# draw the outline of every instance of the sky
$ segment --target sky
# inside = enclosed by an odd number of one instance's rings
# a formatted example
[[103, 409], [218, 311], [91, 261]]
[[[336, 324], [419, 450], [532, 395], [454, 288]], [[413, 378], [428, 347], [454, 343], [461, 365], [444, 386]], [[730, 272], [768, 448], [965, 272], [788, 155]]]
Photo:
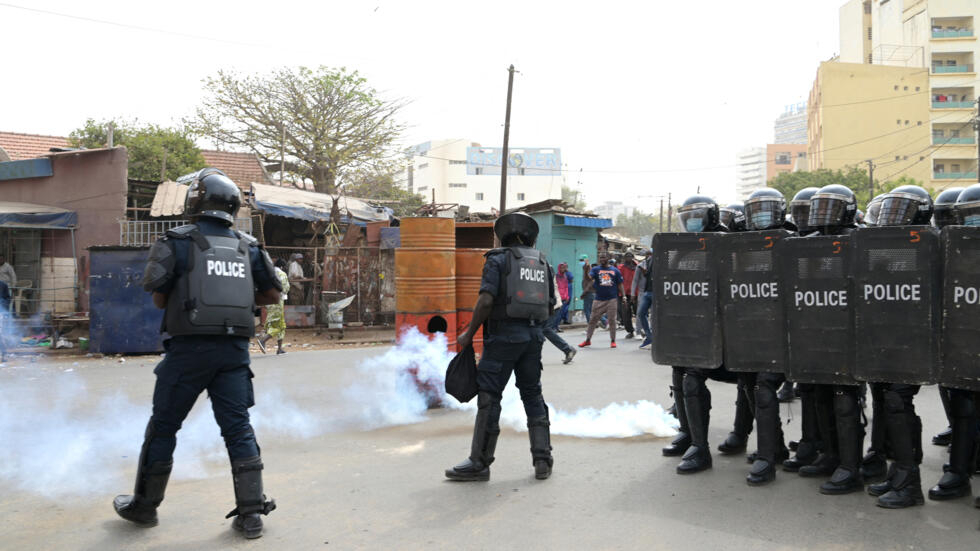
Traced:
[[838, 0], [666, 1], [466, 1], [326, 0], [137, 2], [109, 0], [0, 0], [0, 131], [65, 135], [88, 119], [124, 118], [165, 125], [187, 118], [206, 93], [201, 80], [222, 70], [259, 74], [281, 66], [342, 66], [360, 71], [384, 97], [409, 101], [399, 120], [408, 126], [403, 139], [406, 146], [434, 139], [461, 138], [492, 147], [502, 143], [508, 65], [516, 66], [510, 136], [511, 147], [561, 147], [567, 185], [580, 190], [591, 207], [615, 199], [655, 213], [661, 197], [671, 193], [675, 202], [700, 190], [724, 202], [734, 199], [736, 151], [773, 142], [773, 122], [787, 105], [806, 100], [819, 63], [838, 53]]

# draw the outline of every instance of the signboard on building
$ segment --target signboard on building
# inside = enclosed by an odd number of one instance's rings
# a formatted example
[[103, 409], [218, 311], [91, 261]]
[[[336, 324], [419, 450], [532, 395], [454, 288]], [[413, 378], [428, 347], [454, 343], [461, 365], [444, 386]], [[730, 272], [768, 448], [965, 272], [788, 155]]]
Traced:
[[[508, 152], [508, 175], [537, 176], [559, 176], [561, 172], [561, 156], [559, 148], [511, 148]], [[502, 148], [480, 147], [467, 147], [467, 175], [501, 175]]]

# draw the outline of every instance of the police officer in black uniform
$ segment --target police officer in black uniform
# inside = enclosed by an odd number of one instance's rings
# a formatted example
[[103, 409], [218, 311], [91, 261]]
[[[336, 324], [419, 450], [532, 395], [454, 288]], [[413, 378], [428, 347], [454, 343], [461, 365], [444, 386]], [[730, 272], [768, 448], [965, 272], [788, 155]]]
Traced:
[[[920, 385], [892, 383], [875, 383], [880, 389], [882, 406], [878, 409], [884, 414], [884, 425], [889, 450], [894, 459], [885, 481], [868, 486], [868, 494], [878, 497], [877, 504], [884, 508], [904, 508], [924, 503], [919, 472], [922, 456], [921, 420], [914, 410], [913, 398], [919, 392]], [[933, 200], [923, 188], [915, 185], [899, 186], [884, 195], [876, 221], [877, 226], [930, 225], [933, 213]]]
[[743, 203], [733, 203], [719, 209], [719, 217], [721, 224], [725, 226], [732, 232], [739, 232], [746, 231], [746, 223], [745, 208]]
[[461, 348], [470, 345], [475, 332], [485, 323], [484, 353], [477, 368], [478, 405], [470, 456], [467, 460], [445, 471], [447, 479], [462, 481], [488, 481], [499, 431], [502, 393], [513, 371], [527, 416], [532, 462], [537, 480], [550, 477], [553, 465], [548, 409], [543, 397], [541, 384], [543, 329], [556, 299], [554, 292], [554, 275], [543, 253], [533, 248], [539, 231], [536, 221], [525, 213], [517, 212], [501, 216], [494, 225], [494, 231], [503, 247], [487, 252], [479, 296], [471, 323], [457, 341]]
[[[815, 385], [815, 402], [819, 432], [822, 438], [823, 450], [811, 464], [799, 468], [799, 475], [806, 477], [818, 477], [830, 475], [830, 479], [821, 485], [819, 492], [830, 495], [844, 494], [862, 490], [864, 486], [860, 470], [864, 436], [864, 428], [861, 422], [860, 399], [860, 385]], [[833, 184], [821, 188], [810, 199], [809, 226], [817, 230], [817, 235], [845, 235], [854, 231], [857, 206], [853, 191], [843, 185]]]
[[[928, 491], [929, 499], [938, 501], [949, 500], [971, 495], [972, 491], [970, 479], [974, 470], [975, 439], [977, 431], [977, 409], [976, 405], [977, 393], [964, 389], [941, 387], [948, 395], [948, 403], [947, 414], [951, 429], [948, 465], [944, 466], [944, 472], [937, 484]], [[935, 203], [935, 222], [937, 227], [943, 227], [947, 225], [963, 225], [980, 226], [980, 194], [980, 183], [964, 189], [955, 187], [938, 194]], [[949, 208], [952, 201], [953, 209]]]
[[[947, 225], [956, 225], [954, 208], [960, 194], [964, 188], [955, 187], [944, 190], [937, 195], [934, 201], [934, 211], [933, 222], [936, 227], [941, 229]], [[951, 445], [953, 416], [951, 406], [950, 388], [942, 386], [938, 387], [940, 396], [948, 422], [948, 428], [932, 437], [932, 444], [939, 446], [947, 446]]]
[[[784, 373], [758, 373], [752, 381], [751, 391], [754, 397], [754, 415], [757, 427], [757, 439], [758, 449], [747, 477], [747, 484], [756, 486], [767, 484], [775, 479], [775, 467], [788, 459], [788, 451], [785, 444], [779, 413], [779, 403], [777, 397], [777, 391], [786, 379]], [[745, 218], [748, 231], [760, 231], [776, 229], [784, 229], [795, 233], [798, 229], [793, 223], [786, 220], [786, 204], [784, 196], [777, 189], [763, 188], [752, 193], [745, 203]]]
[[[685, 433], [689, 435], [681, 463], [676, 467], [677, 474], [692, 474], [711, 468], [712, 460], [707, 441], [711, 403], [711, 395], [706, 384], [707, 378], [728, 383], [737, 383], [737, 375], [729, 371], [722, 366], [714, 369], [708, 369], [674, 366], [672, 383], [679, 419], [687, 418], [686, 426], [681, 420], [679, 439]], [[689, 232], [728, 232], [729, 228], [720, 222], [719, 206], [712, 198], [696, 195], [686, 199], [676, 212], [682, 227]], [[678, 392], [682, 392], [683, 400], [677, 400]], [[678, 381], [678, 372], [683, 374], [682, 380]], [[664, 448], [664, 454], [669, 456], [668, 449]]]
[[261, 514], [268, 514], [276, 505], [264, 496], [261, 473], [263, 466], [247, 409], [255, 404], [248, 348], [249, 339], [254, 336], [255, 306], [278, 303], [281, 287], [269, 258], [252, 237], [231, 229], [242, 200], [238, 187], [218, 169], [207, 168], [178, 180], [189, 183], [184, 212], [193, 223], [169, 231], [152, 246], [143, 279], [143, 288], [152, 293], [155, 306], [166, 309], [162, 329], [169, 336], [163, 344], [167, 354], [154, 371], [156, 375], [152, 410], [139, 459], [134, 494], [117, 496], [112, 504], [120, 517], [139, 524], [155, 525], [172, 466], [177, 433], [200, 393], [206, 389], [229, 454], [237, 506], [226, 518], [234, 516], [233, 527], [249, 539], [262, 536]]
[[[800, 395], [801, 411], [801, 437], [796, 446], [795, 455], [783, 462], [783, 470], [787, 472], [798, 472], [801, 467], [809, 465], [815, 461], [822, 446], [816, 411], [814, 395], [814, 384], [796, 384], [796, 392]], [[818, 229], [809, 224], [810, 207], [810, 201], [813, 195], [820, 190], [815, 187], [808, 187], [798, 191], [790, 203], [790, 214], [800, 236], [810, 235]], [[781, 401], [791, 401], [791, 396], [778, 396]], [[787, 389], [785, 384], [781, 394]]]

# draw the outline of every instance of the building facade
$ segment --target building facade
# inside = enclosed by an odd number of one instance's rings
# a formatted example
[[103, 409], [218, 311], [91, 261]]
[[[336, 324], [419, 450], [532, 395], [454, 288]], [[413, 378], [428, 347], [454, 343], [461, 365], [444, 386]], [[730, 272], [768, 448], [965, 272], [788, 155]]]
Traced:
[[779, 144], [806, 144], [808, 139], [807, 130], [807, 110], [806, 103], [804, 102], [788, 106], [776, 120], [774, 124], [774, 143]]
[[617, 219], [620, 215], [624, 215], [630, 218], [637, 210], [636, 206], [627, 205], [619, 201], [608, 201], [593, 209], [593, 210], [598, 216], [612, 220], [615, 223]]
[[[469, 212], [493, 212], [500, 207], [501, 148], [487, 147], [462, 139], [430, 141], [413, 147], [408, 166], [399, 174], [397, 181], [406, 189], [436, 203], [455, 203], [469, 208]], [[507, 209], [535, 203], [549, 199], [560, 199], [563, 180], [561, 152], [559, 148], [533, 148], [511, 147], [508, 152]]]
[[875, 173], [876, 181], [888, 181], [904, 175], [925, 182], [929, 182], [930, 168], [928, 160], [930, 144], [928, 103], [923, 100], [923, 92], [928, 89], [928, 75], [920, 69], [903, 67], [833, 62], [824, 62], [819, 65], [808, 103], [808, 131], [807, 162], [809, 170], [826, 169], [846, 169], [853, 166], [864, 167], [869, 159], [878, 167]]
[[[931, 188], [938, 189], [977, 181], [976, 136], [970, 123], [980, 88], [977, 77], [976, 64], [980, 59], [980, 43], [977, 38], [976, 25], [980, 18], [980, 2], [973, 0], [853, 0], [841, 8], [841, 39], [842, 61], [850, 61], [843, 53], [856, 51], [856, 45], [870, 38], [870, 52], [864, 55], [874, 64], [917, 69], [927, 76], [927, 84], [919, 90], [901, 90], [923, 103], [928, 113], [927, 132], [923, 179]], [[860, 4], [862, 22], [858, 33], [856, 4]]]
[[770, 182], [781, 173], [792, 172], [799, 170], [805, 170], [807, 167], [806, 159], [807, 145], [804, 143], [792, 143], [790, 144], [768, 144], [766, 148], [766, 181]]
[[766, 148], [756, 147], [740, 150], [736, 156], [736, 197], [738, 201], [744, 201], [752, 192], [765, 186], [767, 181], [766, 171], [767, 167], [766, 158]]

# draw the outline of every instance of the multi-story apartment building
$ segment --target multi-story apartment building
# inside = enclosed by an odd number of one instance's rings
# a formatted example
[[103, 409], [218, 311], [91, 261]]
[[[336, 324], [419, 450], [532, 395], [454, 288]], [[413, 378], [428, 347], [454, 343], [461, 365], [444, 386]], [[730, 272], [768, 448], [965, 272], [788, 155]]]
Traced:
[[765, 186], [767, 179], [766, 170], [767, 166], [766, 159], [766, 148], [760, 147], [754, 147], [738, 151], [736, 155], [736, 197], [738, 201], [744, 201], [752, 192]]
[[804, 170], [808, 168], [806, 157], [807, 149], [806, 143], [779, 143], [775, 144], [768, 144], [766, 148], [766, 181], [770, 182], [777, 176], [782, 173]]
[[627, 205], [620, 201], [607, 201], [602, 204], [594, 208], [593, 210], [600, 218], [609, 218], [615, 223], [619, 215], [624, 215], [628, 217], [632, 216], [637, 211], [637, 207], [632, 205]]
[[779, 144], [806, 144], [808, 139], [807, 132], [807, 110], [806, 103], [804, 102], [785, 107], [785, 111], [776, 120], [774, 124], [774, 143]]
[[925, 153], [928, 159], [923, 181], [937, 189], [977, 181], [976, 138], [971, 122], [980, 87], [975, 66], [980, 60], [980, 42], [977, 38], [976, 25], [980, 20], [980, 0], [853, 0], [841, 8], [841, 61], [853, 61], [857, 51], [873, 64], [915, 68], [927, 76], [927, 85], [920, 90], [902, 91], [924, 103], [929, 114], [927, 139], [931, 141]]
[[[408, 165], [396, 178], [403, 187], [438, 203], [454, 203], [469, 207], [470, 212], [490, 212], [498, 208], [500, 203], [501, 148], [482, 146], [464, 139], [430, 141], [413, 147]], [[563, 176], [560, 148], [533, 148], [511, 147], [508, 152], [507, 209], [550, 199], [560, 199]]]

